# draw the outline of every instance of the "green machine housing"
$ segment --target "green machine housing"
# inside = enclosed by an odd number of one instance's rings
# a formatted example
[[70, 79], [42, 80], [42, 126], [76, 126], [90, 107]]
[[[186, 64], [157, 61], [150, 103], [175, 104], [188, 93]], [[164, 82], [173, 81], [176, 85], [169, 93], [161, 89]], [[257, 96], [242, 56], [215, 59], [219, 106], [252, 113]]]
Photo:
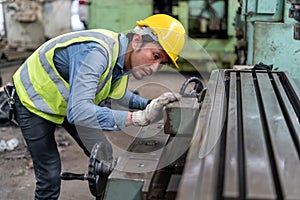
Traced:
[[299, 65], [300, 61], [300, 40], [294, 40], [293, 35], [295, 20], [288, 15], [290, 15], [291, 1], [277, 0], [263, 0], [257, 1], [243, 0], [235, 18], [236, 35], [238, 39], [237, 43], [238, 55], [238, 63], [250, 65], [262, 62], [284, 71], [286, 71], [294, 77], [292, 78], [300, 79], [300, 69]]

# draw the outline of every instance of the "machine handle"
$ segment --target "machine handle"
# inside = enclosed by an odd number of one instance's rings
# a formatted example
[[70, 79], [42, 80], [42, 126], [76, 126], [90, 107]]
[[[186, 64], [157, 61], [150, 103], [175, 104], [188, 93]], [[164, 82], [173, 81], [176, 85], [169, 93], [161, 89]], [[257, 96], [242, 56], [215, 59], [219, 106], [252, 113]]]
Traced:
[[[201, 80], [199, 79], [201, 78], [195, 77], [191, 77], [185, 81], [182, 86], [179, 93], [183, 96], [186, 97], [197, 97], [197, 95], [198, 95], [203, 91], [204, 87]], [[192, 84], [190, 83], [195, 83], [193, 89], [188, 93], [185, 92], [185, 91], [187, 88], [189, 84]]]
[[77, 174], [68, 172], [64, 172], [62, 173], [61, 174], [61, 179], [64, 180], [83, 180], [81, 181], [87, 180], [87, 175], [85, 174]]

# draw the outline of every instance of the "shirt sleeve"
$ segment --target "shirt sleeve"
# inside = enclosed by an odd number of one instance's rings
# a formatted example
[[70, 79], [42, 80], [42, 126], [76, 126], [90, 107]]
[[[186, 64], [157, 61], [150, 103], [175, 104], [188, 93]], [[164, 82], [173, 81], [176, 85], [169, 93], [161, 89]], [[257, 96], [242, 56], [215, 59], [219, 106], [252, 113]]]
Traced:
[[70, 91], [67, 109], [67, 117], [69, 122], [77, 125], [108, 130], [119, 130], [125, 127], [125, 122], [128, 115], [128, 111], [124, 111], [112, 110], [106, 107], [101, 107], [95, 104], [94, 101], [99, 79], [102, 74], [107, 70], [108, 63], [106, 50], [98, 44], [91, 45], [82, 44], [76, 45], [69, 49], [69, 66]]
[[134, 93], [129, 90], [127, 90], [123, 97], [119, 100], [118, 99], [117, 103], [125, 107], [132, 109], [142, 110], [145, 109], [148, 104], [149, 100], [142, 97]]

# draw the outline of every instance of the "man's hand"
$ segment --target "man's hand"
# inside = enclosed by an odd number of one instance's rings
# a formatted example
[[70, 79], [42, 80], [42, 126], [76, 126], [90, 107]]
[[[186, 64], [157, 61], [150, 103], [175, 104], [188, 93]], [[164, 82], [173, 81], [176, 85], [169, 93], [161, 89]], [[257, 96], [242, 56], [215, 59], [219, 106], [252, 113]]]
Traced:
[[142, 111], [137, 111], [132, 113], [132, 119], [133, 125], [138, 126], [145, 126], [158, 121], [162, 119], [163, 115], [162, 116], [163, 107], [169, 103], [172, 102], [179, 100], [181, 96], [178, 94], [176, 94], [169, 92], [163, 94], [157, 98], [152, 100], [150, 104]]

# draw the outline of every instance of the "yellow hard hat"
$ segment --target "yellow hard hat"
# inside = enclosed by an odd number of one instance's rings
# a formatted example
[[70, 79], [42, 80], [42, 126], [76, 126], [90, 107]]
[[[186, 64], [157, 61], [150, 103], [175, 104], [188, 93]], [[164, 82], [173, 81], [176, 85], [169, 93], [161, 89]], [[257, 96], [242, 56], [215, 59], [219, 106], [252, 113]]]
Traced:
[[140, 28], [144, 26], [151, 28], [157, 36], [158, 37], [158, 41], [170, 58], [172, 62], [175, 66], [177, 68], [179, 68], [176, 62], [178, 58], [178, 56], [182, 49], [184, 45], [185, 39], [185, 30], [183, 26], [179, 21], [172, 17], [168, 15], [164, 14], [155, 14], [143, 20], [138, 21], [136, 22], [137, 24]]

